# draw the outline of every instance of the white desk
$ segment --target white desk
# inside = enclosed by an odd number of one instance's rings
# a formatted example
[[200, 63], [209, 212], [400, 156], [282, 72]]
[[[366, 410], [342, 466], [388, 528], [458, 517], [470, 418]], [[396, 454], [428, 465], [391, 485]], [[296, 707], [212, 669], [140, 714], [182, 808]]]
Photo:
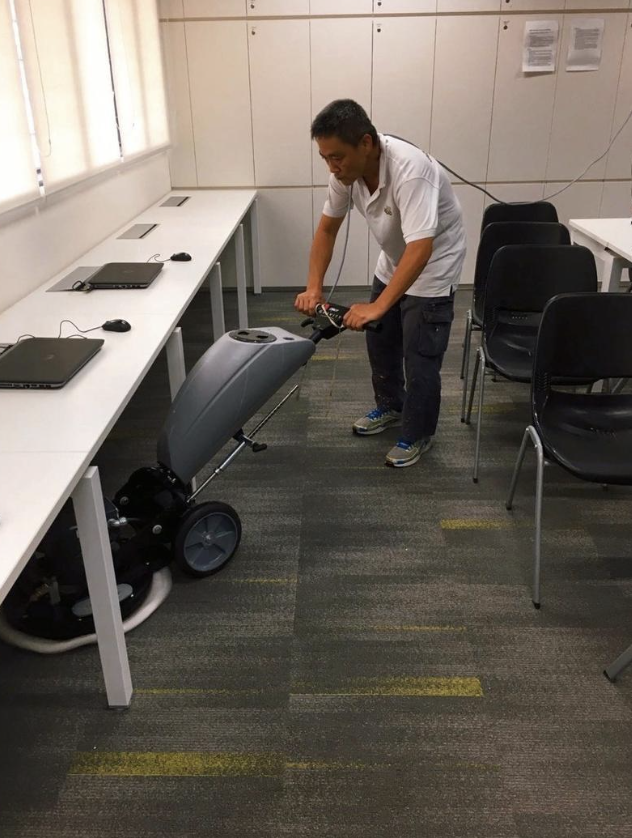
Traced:
[[[166, 344], [172, 397], [185, 376], [179, 319], [213, 267], [234, 231], [241, 229], [244, 216], [253, 204], [256, 192], [240, 190], [234, 193], [208, 193], [195, 209], [193, 198], [187, 204], [191, 220], [186, 223], [166, 220], [146, 238], [137, 241], [116, 238], [139, 219], [130, 222], [40, 288], [0, 314], [0, 342], [12, 342], [22, 335], [57, 336], [62, 319], [71, 319], [81, 330], [97, 326], [108, 319], [125, 318], [133, 324], [130, 332], [122, 333], [97, 331], [89, 334], [106, 340], [102, 350], [60, 391], [0, 391], [0, 602], [6, 594], [66, 500], [73, 496], [109, 706], [129, 706], [132, 688], [98, 471], [89, 464], [158, 354]], [[150, 288], [140, 291], [49, 292], [45, 290], [78, 266], [97, 266], [105, 262], [143, 260], [160, 251], [164, 259], [176, 251], [188, 251], [193, 257], [191, 262], [167, 263]], [[258, 250], [253, 248], [253, 273], [257, 274]], [[203, 214], [212, 206], [212, 224], [207, 224]], [[70, 324], [64, 324], [64, 336], [75, 331]], [[243, 273], [245, 304], [245, 267]]]
[[627, 217], [617, 219], [578, 219], [570, 220], [571, 238], [573, 243], [588, 247], [602, 263], [601, 284], [601, 291], [618, 291], [623, 269], [632, 263], [632, 220]]

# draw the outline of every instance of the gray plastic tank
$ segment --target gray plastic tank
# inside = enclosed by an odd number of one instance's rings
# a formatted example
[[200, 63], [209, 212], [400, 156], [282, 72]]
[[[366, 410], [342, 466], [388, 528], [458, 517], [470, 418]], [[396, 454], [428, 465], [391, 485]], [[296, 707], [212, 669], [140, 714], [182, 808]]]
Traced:
[[289, 333], [279, 327], [235, 331], [225, 334], [209, 348], [190, 372], [174, 400], [158, 441], [158, 461], [172, 470], [184, 483], [188, 483], [276, 392], [286, 381], [310, 359], [316, 346], [311, 340]]

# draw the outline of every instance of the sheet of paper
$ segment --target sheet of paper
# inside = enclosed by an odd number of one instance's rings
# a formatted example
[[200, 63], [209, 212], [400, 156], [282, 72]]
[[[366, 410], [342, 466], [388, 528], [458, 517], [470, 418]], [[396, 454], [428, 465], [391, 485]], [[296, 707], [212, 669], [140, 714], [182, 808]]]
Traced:
[[567, 57], [566, 71], [591, 71], [598, 70], [601, 62], [602, 47], [604, 28], [604, 19], [585, 19], [574, 21], [571, 26], [571, 37]]
[[522, 73], [534, 73], [555, 72], [559, 35], [559, 25], [557, 20], [549, 20], [545, 21], [526, 21], [525, 28]]

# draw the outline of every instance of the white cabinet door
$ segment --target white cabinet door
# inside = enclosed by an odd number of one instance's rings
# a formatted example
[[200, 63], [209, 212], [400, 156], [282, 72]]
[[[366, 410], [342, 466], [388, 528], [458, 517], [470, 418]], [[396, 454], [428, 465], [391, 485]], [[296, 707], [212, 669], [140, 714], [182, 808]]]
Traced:
[[207, 21], [185, 23], [191, 93], [191, 103], [199, 186], [251, 186], [254, 182], [246, 26], [246, 21]]
[[[371, 102], [372, 21], [368, 18], [360, 19], [311, 20], [311, 68], [312, 118], [333, 99], [346, 98], [353, 99], [363, 106], [370, 116]], [[319, 156], [316, 144], [312, 142], [313, 170], [313, 183], [325, 185], [328, 180], [328, 168]]]
[[310, 14], [309, 4], [309, 0], [246, 0], [247, 14], [250, 16], [304, 16]]
[[628, 9], [628, 0], [566, 0], [566, 10], [584, 10], [593, 11], [603, 9]]
[[[619, 79], [615, 115], [610, 140], [614, 137], [621, 127], [632, 110], [632, 15], [629, 15], [627, 21], [626, 37]], [[608, 155], [606, 174], [607, 178], [627, 178], [631, 177], [632, 118], [615, 141]]]
[[482, 219], [484, 197], [483, 193], [467, 185], [455, 185], [454, 189], [463, 211], [464, 222], [467, 238], [467, 254], [461, 277], [461, 283], [465, 285], [471, 285], [473, 281], [478, 243], [480, 239], [480, 230]]
[[259, 189], [257, 198], [262, 287], [304, 287], [307, 283], [309, 256], [312, 239], [312, 187], [300, 189]]
[[[625, 33], [620, 14], [604, 15], [605, 23], [601, 63], [598, 71], [578, 72], [566, 72], [562, 63], [559, 67], [546, 180], [574, 179], [594, 160], [604, 152], [610, 140]], [[565, 62], [571, 37], [572, 23], [583, 18], [575, 15], [566, 15], [560, 53], [561, 62]], [[592, 178], [603, 178], [606, 164], [605, 158], [590, 169], [586, 176]]]
[[170, 18], [183, 18], [183, 0], [159, 0], [158, 12], [161, 19]]
[[486, 177], [489, 147], [498, 33], [498, 17], [480, 16], [438, 17], [437, 28], [430, 152], [469, 180], [484, 181]]
[[399, 136], [427, 150], [429, 146], [432, 96], [436, 18], [432, 17], [378, 19], [374, 21], [373, 62], [373, 86], [372, 119], [378, 131]]
[[[366, 286], [368, 282], [368, 228], [365, 220], [355, 208], [351, 213], [348, 245], [344, 265], [340, 278], [338, 286]], [[346, 217], [338, 233], [333, 257], [325, 279], [325, 285], [330, 289], [339, 273], [344, 248], [344, 244], [348, 220]], [[313, 192], [313, 205], [314, 233], [319, 223], [327, 194], [327, 188], [315, 188]]]
[[[498, 56], [488, 173], [488, 181], [536, 181], [544, 179], [553, 114], [556, 74], [522, 74], [522, 50], [525, 19], [516, 16], [500, 21]], [[557, 19], [562, 29], [562, 16], [541, 15], [542, 20]]]
[[432, 13], [436, 12], [437, 4], [437, 0], [374, 0], [374, 13], [379, 14], [422, 13]]
[[604, 183], [600, 213], [600, 217], [607, 218], [618, 218], [630, 216], [632, 209], [631, 186], [630, 181], [612, 181]]
[[[437, 11], [441, 13], [452, 12], [467, 13], [485, 11], [497, 11], [505, 7], [505, 0], [438, 0], [437, 5]], [[556, 0], [558, 3], [564, 0]]]
[[240, 17], [245, 17], [246, 11], [246, 0], [182, 0], [184, 7], [184, 17], [191, 18]]
[[161, 23], [161, 29], [169, 114], [171, 142], [172, 146], [169, 154], [171, 179], [172, 185], [180, 187], [197, 185], [193, 132], [190, 104], [190, 97], [184, 23], [175, 21], [174, 23]]
[[[558, 196], [551, 198], [551, 202], [556, 206], [560, 222], [568, 226], [569, 219], [593, 218], [599, 217], [602, 195], [603, 183], [577, 183], [567, 189]], [[562, 187], [559, 183], [547, 183], [543, 194], [548, 195]]]
[[373, 7], [373, 0], [310, 0], [310, 9], [311, 15], [332, 15], [355, 14], [371, 14]]
[[[558, 11], [564, 8], [564, 4], [565, 0], [502, 0], [501, 5], [501, 11], [526, 11], [531, 13], [537, 11]], [[529, 19], [533, 19], [532, 14]]]
[[261, 186], [311, 186], [312, 173], [310, 127], [310, 21], [290, 20], [252, 22], [248, 23], [256, 185]]

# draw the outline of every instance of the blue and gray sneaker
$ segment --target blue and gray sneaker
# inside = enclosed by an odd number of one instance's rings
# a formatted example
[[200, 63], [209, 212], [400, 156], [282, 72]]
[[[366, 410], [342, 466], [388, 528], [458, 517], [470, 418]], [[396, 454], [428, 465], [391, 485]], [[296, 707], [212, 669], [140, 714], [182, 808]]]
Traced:
[[359, 435], [370, 435], [383, 432], [387, 427], [400, 424], [402, 416], [400, 412], [375, 408], [357, 421], [352, 426], [352, 430]]
[[386, 464], [395, 467], [405, 467], [413, 465], [420, 459], [421, 455], [427, 452], [433, 446], [433, 437], [427, 437], [414, 442], [410, 442], [400, 439], [396, 445], [386, 454]]

